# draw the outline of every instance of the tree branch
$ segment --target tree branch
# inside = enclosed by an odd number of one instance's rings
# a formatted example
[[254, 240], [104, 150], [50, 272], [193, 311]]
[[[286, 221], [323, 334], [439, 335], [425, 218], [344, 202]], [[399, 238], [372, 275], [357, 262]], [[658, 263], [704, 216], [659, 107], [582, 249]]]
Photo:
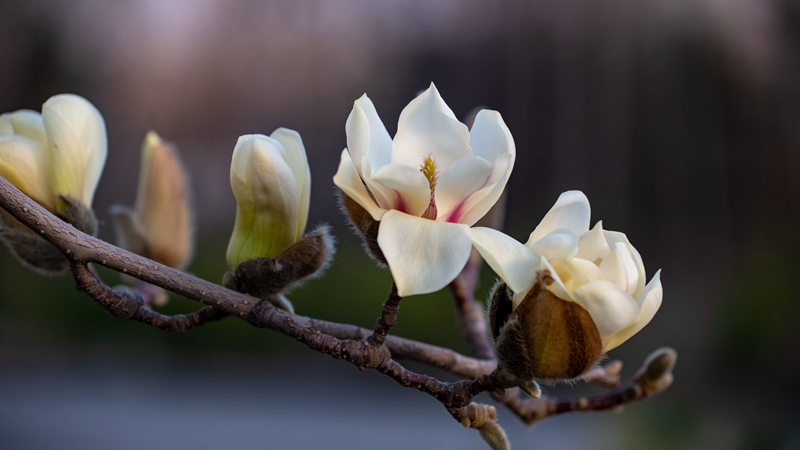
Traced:
[[459, 330], [474, 356], [483, 359], [494, 359], [494, 352], [488, 338], [488, 333], [483, 306], [474, 299], [474, 292], [477, 286], [481, 267], [481, 259], [473, 254], [457, 278], [450, 283], [449, 287], [455, 301], [458, 325]]

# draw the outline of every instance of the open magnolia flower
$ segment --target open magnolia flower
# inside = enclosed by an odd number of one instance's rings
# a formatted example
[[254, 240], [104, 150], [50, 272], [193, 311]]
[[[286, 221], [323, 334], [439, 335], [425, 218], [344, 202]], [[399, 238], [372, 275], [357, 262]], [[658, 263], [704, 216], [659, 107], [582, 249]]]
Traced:
[[391, 138], [366, 94], [356, 101], [346, 124], [347, 142], [334, 182], [344, 193], [365, 209], [374, 220], [380, 221], [377, 242], [388, 264], [401, 296], [429, 293], [441, 289], [456, 277], [469, 258], [472, 242], [469, 228], [489, 210], [502, 194], [515, 160], [515, 148], [513, 138], [498, 112], [485, 110], [479, 112], [471, 130], [457, 120], [432, 83], [429, 88], [411, 102], [401, 113], [395, 138]]
[[23, 192], [51, 211], [64, 214], [66, 205], [59, 195], [69, 196], [90, 207], [107, 156], [107, 141], [104, 121], [97, 109], [84, 98], [70, 94], [62, 94], [51, 97], [44, 103], [41, 114], [27, 109], [0, 115], [0, 174]]
[[[586, 364], [590, 368], [600, 354], [618, 346], [642, 329], [653, 317], [661, 304], [663, 292], [658, 271], [649, 283], [645, 286], [645, 269], [639, 254], [622, 233], [603, 230], [601, 221], [590, 231], [590, 204], [581, 191], [569, 191], [562, 194], [524, 245], [498, 231], [486, 228], [475, 228], [471, 230], [475, 246], [487, 262], [507, 284], [513, 292], [511, 309], [515, 312], [523, 308], [524, 304], [545, 292], [538, 284], [544, 277], [547, 281], [546, 291], [563, 301], [577, 304], [588, 313], [600, 339], [599, 348], [588, 353]], [[585, 334], [595, 336], [591, 329]]]

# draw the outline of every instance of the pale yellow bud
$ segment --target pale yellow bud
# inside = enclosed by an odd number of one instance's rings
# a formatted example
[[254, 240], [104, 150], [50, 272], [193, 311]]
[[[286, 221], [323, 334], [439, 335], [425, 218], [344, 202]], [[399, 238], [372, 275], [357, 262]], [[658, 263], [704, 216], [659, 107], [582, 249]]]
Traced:
[[239, 138], [233, 154], [230, 175], [232, 189], [237, 202], [236, 220], [227, 252], [227, 261], [231, 268], [237, 267], [241, 262], [261, 257], [271, 257], [277, 255], [302, 237], [307, 222], [310, 193], [310, 172], [302, 140], [297, 132], [279, 127], [270, 137], [262, 135], [247, 135]]
[[0, 115], [0, 175], [24, 193], [52, 212], [55, 212], [55, 197], [51, 189], [49, 163], [47, 152], [47, 142], [41, 115], [37, 112], [26, 110], [21, 110]]

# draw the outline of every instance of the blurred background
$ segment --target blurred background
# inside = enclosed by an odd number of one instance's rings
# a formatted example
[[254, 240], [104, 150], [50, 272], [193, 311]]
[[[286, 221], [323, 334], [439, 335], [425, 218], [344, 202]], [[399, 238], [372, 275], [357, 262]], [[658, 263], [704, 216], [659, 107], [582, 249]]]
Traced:
[[[86, 97], [104, 114], [109, 138], [108, 161], [95, 201], [103, 238], [113, 242], [109, 206], [134, 203], [141, 143], [150, 128], [177, 145], [191, 175], [197, 222], [197, 252], [189, 272], [218, 283], [226, 270], [225, 252], [236, 205], [227, 180], [231, 154], [239, 134], [270, 133], [281, 125], [301, 132], [313, 176], [310, 224], [331, 223], [339, 240], [337, 259], [326, 276], [297, 290], [290, 296], [300, 314], [372, 327], [391, 283], [390, 276], [367, 259], [336, 209], [332, 181], [345, 140], [344, 124], [355, 99], [367, 92], [392, 135], [401, 109], [432, 81], [460, 118], [479, 104], [501, 112], [516, 141], [518, 157], [509, 185], [506, 232], [523, 241], [563, 190], [582, 189], [592, 202], [593, 222], [602, 219], [606, 229], [625, 231], [644, 258], [648, 279], [661, 267], [666, 298], [651, 325], [608, 356], [625, 360], [627, 380], [654, 348], [671, 345], [680, 353], [674, 385], [663, 395], [627, 406], [624, 413], [581, 413], [552, 418], [529, 430], [502, 407], [499, 418], [517, 448], [800, 449], [800, 199], [800, 2], [793, 0], [745, 0], [379, 1], [311, 0], [305, 1], [205, 0], [77, 1], [3, 0], [0, 10], [0, 111], [35, 109], [53, 94], [68, 92]], [[71, 278], [43, 278], [20, 266], [3, 247], [0, 260], [0, 448], [198, 448], [485, 448], [477, 433], [454, 422], [435, 400], [383, 377], [316, 354], [278, 334], [228, 319], [185, 334], [168, 334], [138, 323], [120, 323], [75, 289]], [[451, 298], [445, 292], [404, 300], [396, 334], [468, 352], [457, 331]], [[197, 309], [196, 303], [174, 296], [162, 312], [179, 313]], [[550, 390], [564, 396], [599, 392], [587, 386]], [[495, 276], [484, 267], [479, 298], [484, 299]], [[117, 274], [103, 271], [107, 284], [120, 283]], [[444, 374], [411, 364], [412, 368], [449, 378]]]

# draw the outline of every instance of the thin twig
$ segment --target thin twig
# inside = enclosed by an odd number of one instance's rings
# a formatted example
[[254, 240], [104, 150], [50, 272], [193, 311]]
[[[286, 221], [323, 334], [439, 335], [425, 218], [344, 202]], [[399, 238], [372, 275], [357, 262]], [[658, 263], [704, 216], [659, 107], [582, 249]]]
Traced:
[[458, 327], [464, 339], [475, 357], [483, 359], [494, 359], [493, 350], [488, 338], [488, 333], [483, 306], [474, 299], [474, 292], [477, 287], [481, 265], [481, 258], [471, 257], [457, 278], [450, 283], [449, 287], [454, 298], [456, 307]]

